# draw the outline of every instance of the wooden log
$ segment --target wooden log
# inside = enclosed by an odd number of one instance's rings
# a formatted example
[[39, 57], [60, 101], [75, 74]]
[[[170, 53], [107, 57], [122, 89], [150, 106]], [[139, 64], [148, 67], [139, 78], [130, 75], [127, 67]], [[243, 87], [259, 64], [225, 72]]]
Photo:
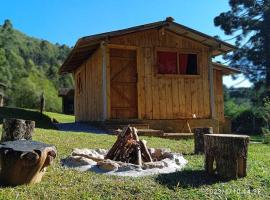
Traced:
[[[205, 134], [204, 137], [205, 162], [205, 170], [210, 174], [216, 174], [224, 179], [234, 179], [248, 175], [246, 169], [247, 163], [247, 154], [248, 150], [249, 136], [242, 135], [222, 134]], [[216, 163], [216, 168], [213, 167], [214, 163]]]
[[11, 141], [24, 139], [27, 140], [31, 140], [33, 135], [35, 126], [35, 122], [30, 120], [16, 119], [10, 118], [8, 119], [3, 119], [3, 125], [1, 141]]
[[144, 140], [140, 140], [140, 144], [143, 158], [144, 162], [151, 162], [153, 161], [150, 153], [146, 145], [147, 142]]
[[137, 133], [137, 129], [133, 127], [129, 126], [125, 127], [121, 133], [120, 132], [116, 141], [105, 157], [105, 159], [130, 163], [142, 166], [143, 161], [144, 162], [148, 162], [152, 161], [151, 155], [149, 152], [147, 146], [146, 148], [146, 143], [140, 141]]
[[209, 128], [194, 128], [194, 153], [197, 154], [204, 153], [204, 135], [207, 134], [213, 134], [213, 128], [211, 127], [207, 127]]
[[132, 132], [134, 136], [135, 141], [137, 142], [136, 144], [136, 148], [137, 162], [136, 164], [140, 166], [142, 165], [142, 160], [141, 149], [139, 141], [139, 138], [137, 134], [137, 129], [133, 127], [132, 130]]
[[117, 139], [117, 140], [107, 154], [105, 158], [106, 159], [111, 159], [111, 160], [115, 157], [115, 153], [128, 138], [130, 133], [131, 133], [131, 130], [129, 126], [128, 126], [124, 128], [121, 133], [118, 134]]
[[36, 183], [40, 182], [46, 170], [46, 167], [50, 165], [56, 156], [57, 152], [55, 146], [49, 145], [39, 142], [27, 140], [18, 140], [14, 141], [1, 142], [0, 146], [0, 153], [1, 169], [0, 178], [2, 183], [6, 185], [11, 185], [16, 186], [16, 185]]

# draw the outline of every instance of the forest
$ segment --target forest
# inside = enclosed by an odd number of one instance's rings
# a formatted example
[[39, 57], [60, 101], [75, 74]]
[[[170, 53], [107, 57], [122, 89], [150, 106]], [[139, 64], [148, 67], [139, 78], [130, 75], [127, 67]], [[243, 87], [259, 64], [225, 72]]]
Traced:
[[10, 20], [5, 20], [3, 24], [0, 27], [0, 82], [1, 82], [7, 85], [6, 98], [6, 105], [17, 107], [31, 108], [31, 109], [39, 107], [39, 103], [40, 95], [44, 92], [46, 104], [46, 110], [51, 111], [61, 111], [61, 100], [58, 96], [58, 87], [73, 87], [73, 80], [71, 75], [61, 76], [58, 73], [58, 69], [70, 51], [70, 49], [67, 45], [53, 44], [45, 40], [30, 37], [19, 31], [14, 28]]

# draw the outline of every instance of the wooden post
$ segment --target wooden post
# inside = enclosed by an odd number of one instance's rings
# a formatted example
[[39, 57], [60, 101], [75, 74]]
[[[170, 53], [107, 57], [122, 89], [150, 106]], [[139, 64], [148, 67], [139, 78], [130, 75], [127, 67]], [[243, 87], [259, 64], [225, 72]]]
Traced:
[[43, 91], [40, 97], [40, 112], [42, 115], [44, 110], [45, 112], [45, 98], [44, 93]]
[[204, 135], [207, 134], [213, 134], [213, 128], [211, 127], [207, 127], [209, 128], [194, 128], [194, 153], [197, 154], [204, 153]]
[[102, 119], [104, 122], [107, 118], [107, 61], [106, 48], [105, 44], [107, 44], [103, 41], [101, 42], [102, 56], [102, 91], [103, 111], [103, 115]]
[[24, 139], [27, 140], [31, 140], [32, 138], [33, 132], [34, 134], [35, 123], [34, 121], [18, 119], [11, 118], [9, 119], [3, 119], [3, 125], [1, 141], [11, 141]]
[[209, 66], [209, 80], [210, 96], [210, 100], [211, 114], [211, 118], [214, 119], [216, 118], [215, 105], [214, 88], [214, 84], [213, 77], [214, 79], [212, 60], [212, 52], [209, 52], [209, 56], [208, 60]]
[[[226, 179], [235, 179], [239, 177], [243, 177], [247, 175], [246, 166], [247, 168], [247, 154], [248, 150], [249, 136], [242, 135], [222, 134], [205, 134], [204, 137], [205, 159], [205, 169], [209, 174], [213, 174], [216, 172], [221, 178]], [[216, 170], [213, 166], [215, 161], [216, 165]]]

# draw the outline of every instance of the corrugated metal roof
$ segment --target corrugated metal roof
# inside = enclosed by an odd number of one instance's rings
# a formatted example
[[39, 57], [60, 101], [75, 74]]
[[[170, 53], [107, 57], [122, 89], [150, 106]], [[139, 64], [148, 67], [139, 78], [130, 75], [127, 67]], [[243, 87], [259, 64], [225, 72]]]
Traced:
[[161, 21], [153, 23], [142, 25], [120, 30], [103, 33], [84, 37], [79, 39], [58, 72], [62, 73], [71, 72], [82, 64], [100, 45], [101, 42], [110, 38], [123, 35], [141, 31], [152, 29], [158, 29], [163, 27], [167, 30], [174, 32], [175, 34], [183, 36], [191, 39], [213, 48], [213, 56], [220, 55], [231, 51], [236, 49], [236, 47], [230, 44], [213, 37], [200, 32], [169, 20], [164, 20], [166, 21]]
[[222, 71], [223, 75], [228, 75], [237, 74], [241, 73], [241, 70], [227, 66], [228, 65], [224, 65], [220, 63], [213, 62], [212, 64], [213, 64], [214, 69]]

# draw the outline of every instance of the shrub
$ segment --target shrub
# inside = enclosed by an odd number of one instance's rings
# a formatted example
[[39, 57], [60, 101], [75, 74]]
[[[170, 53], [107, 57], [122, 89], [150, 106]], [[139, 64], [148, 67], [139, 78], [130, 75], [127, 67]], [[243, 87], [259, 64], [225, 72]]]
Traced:
[[270, 134], [265, 134], [264, 137], [263, 143], [268, 144], [270, 144]]
[[235, 132], [245, 134], [261, 134], [261, 128], [265, 126], [265, 122], [263, 118], [262, 113], [256, 109], [247, 109], [241, 113], [236, 117], [232, 119], [232, 130]]

